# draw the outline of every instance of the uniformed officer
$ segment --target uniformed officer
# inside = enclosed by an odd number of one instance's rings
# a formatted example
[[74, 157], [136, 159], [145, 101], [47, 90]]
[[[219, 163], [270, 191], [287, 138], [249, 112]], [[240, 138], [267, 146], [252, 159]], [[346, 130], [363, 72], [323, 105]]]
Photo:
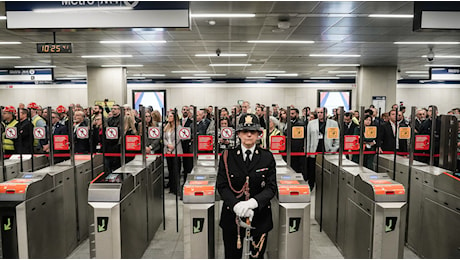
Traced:
[[5, 129], [9, 127], [15, 127], [18, 123], [18, 121], [14, 118], [14, 114], [17, 110], [12, 106], [7, 106], [3, 109], [2, 114], [3, 122], [1, 122], [3, 125], [2, 137], [3, 141], [3, 145], [4, 153], [7, 154], [13, 154], [15, 151], [14, 140], [12, 139], [6, 138], [6, 136]]
[[217, 189], [224, 201], [220, 221], [220, 226], [223, 231], [223, 237], [225, 252], [225, 258], [242, 258], [242, 245], [244, 242], [245, 230], [240, 225], [241, 221], [245, 221], [247, 217], [252, 221], [251, 226], [255, 228], [250, 231], [253, 238], [251, 245], [251, 258], [263, 258], [264, 253], [267, 243], [267, 233], [273, 228], [272, 215], [270, 201], [274, 196], [277, 190], [276, 177], [276, 165], [272, 153], [255, 145], [261, 130], [257, 116], [253, 114], [246, 114], [240, 118], [239, 123], [236, 128], [238, 136], [242, 143], [234, 149], [225, 150], [220, 159], [217, 180]]

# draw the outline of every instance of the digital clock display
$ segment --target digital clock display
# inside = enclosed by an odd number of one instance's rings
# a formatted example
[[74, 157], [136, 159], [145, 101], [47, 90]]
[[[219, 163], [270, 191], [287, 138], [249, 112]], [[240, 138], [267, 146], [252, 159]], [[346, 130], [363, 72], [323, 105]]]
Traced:
[[37, 43], [37, 53], [72, 53], [72, 44], [70, 43]]

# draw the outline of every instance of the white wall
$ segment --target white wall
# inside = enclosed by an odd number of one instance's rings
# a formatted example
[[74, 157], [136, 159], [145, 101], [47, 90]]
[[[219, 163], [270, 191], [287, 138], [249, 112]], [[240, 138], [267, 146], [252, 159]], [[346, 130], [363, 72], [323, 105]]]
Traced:
[[[299, 108], [306, 106], [315, 107], [317, 103], [317, 89], [352, 89], [352, 108], [356, 109], [355, 104], [356, 96], [354, 84], [129, 84], [127, 90], [128, 104], [132, 104], [132, 90], [153, 89], [167, 90], [167, 103], [169, 108], [174, 107], [179, 108], [183, 105], [195, 104], [199, 107], [206, 107], [210, 105], [225, 106], [229, 108], [240, 99], [249, 100], [253, 109], [255, 103], [262, 103], [268, 105], [276, 103], [284, 107], [292, 104]], [[72, 103], [88, 106], [86, 84], [60, 84], [58, 85], [0, 85], [0, 106], [12, 105], [16, 106], [20, 103], [28, 104], [30, 102], [35, 102], [43, 106], [50, 106], [55, 107], [59, 105], [67, 106]], [[437, 105], [440, 113], [447, 113], [451, 108], [460, 107], [460, 84], [399, 84], [397, 88], [397, 102], [402, 101], [409, 111], [411, 106], [426, 107], [431, 104]]]

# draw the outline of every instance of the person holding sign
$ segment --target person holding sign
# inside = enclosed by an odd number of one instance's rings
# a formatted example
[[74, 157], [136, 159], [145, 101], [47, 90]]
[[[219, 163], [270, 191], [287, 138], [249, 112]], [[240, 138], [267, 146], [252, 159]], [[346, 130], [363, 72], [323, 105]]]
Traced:
[[335, 138], [327, 138], [328, 129], [338, 129], [338, 125], [336, 121], [332, 120], [327, 120], [325, 114], [327, 114], [327, 111], [325, 107], [321, 108], [316, 108], [316, 111], [318, 118], [313, 120], [308, 123], [307, 132], [307, 153], [310, 153], [307, 157], [307, 166], [308, 182], [310, 186], [311, 190], [313, 190], [315, 183], [315, 179], [316, 155], [312, 155], [311, 153], [331, 152], [336, 152], [339, 148], [339, 137], [338, 130], [334, 135]]
[[241, 116], [236, 130], [241, 142], [236, 148], [224, 151], [220, 159], [217, 178], [217, 189], [223, 201], [220, 223], [223, 233], [223, 238], [225, 253], [225, 258], [230, 258], [235, 259], [242, 258], [242, 251], [243, 239], [245, 235], [245, 229], [241, 226], [241, 222], [246, 223], [247, 217], [253, 229], [251, 229], [251, 235], [253, 239], [249, 251], [252, 258], [263, 258], [264, 253], [267, 245], [267, 234], [273, 227], [272, 215], [270, 201], [277, 192], [276, 175], [276, 164], [272, 153], [257, 146], [256, 142], [261, 130], [257, 116], [253, 114], [245, 114]]

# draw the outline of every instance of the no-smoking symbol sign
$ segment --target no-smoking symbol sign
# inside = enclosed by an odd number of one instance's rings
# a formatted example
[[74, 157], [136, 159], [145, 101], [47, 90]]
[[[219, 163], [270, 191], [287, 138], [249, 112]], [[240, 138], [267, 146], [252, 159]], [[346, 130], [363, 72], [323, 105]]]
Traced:
[[33, 135], [35, 139], [45, 139], [45, 127], [34, 127], [33, 131]]
[[228, 127], [225, 127], [221, 129], [221, 137], [224, 139], [231, 139], [233, 136], [233, 129]]
[[89, 138], [89, 127], [78, 127], [76, 131], [77, 137], [77, 138], [81, 139], [85, 139]]
[[109, 139], [118, 139], [118, 128], [116, 127], [107, 127], [106, 132], [106, 138]]
[[15, 127], [7, 127], [5, 131], [5, 134], [6, 138], [11, 139], [16, 139], [17, 137], [17, 128]]
[[179, 134], [179, 138], [182, 140], [189, 140], [191, 137], [191, 131], [190, 127], [184, 127], [180, 129]]
[[160, 137], [160, 129], [157, 127], [149, 127], [148, 130], [148, 137], [151, 139], [159, 139]]

